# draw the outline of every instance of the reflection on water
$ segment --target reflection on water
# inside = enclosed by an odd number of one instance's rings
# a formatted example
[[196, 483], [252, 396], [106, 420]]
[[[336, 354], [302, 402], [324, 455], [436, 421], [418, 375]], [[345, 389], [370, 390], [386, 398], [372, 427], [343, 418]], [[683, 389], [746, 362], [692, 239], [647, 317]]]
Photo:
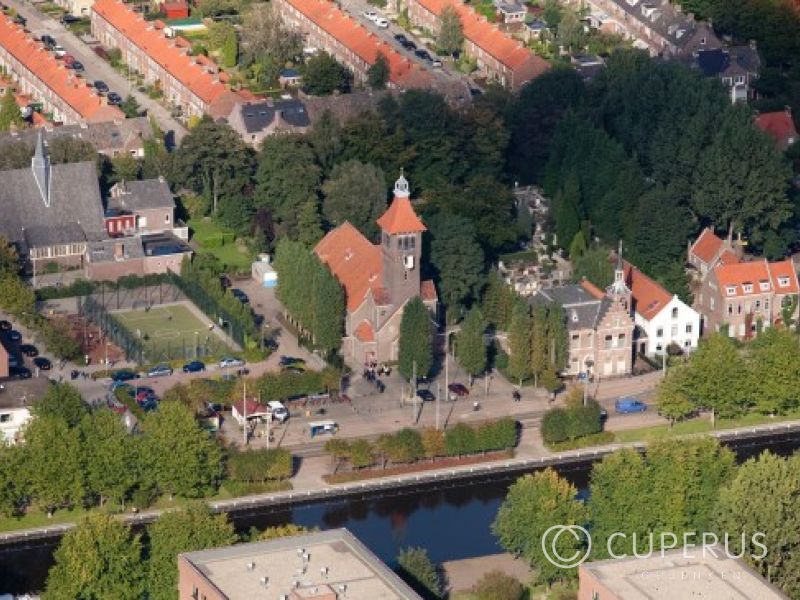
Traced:
[[[491, 532], [491, 526], [500, 504], [516, 475], [501, 480], [464, 482], [442, 489], [421, 489], [365, 500], [359, 499], [303, 506], [281, 511], [235, 515], [234, 522], [238, 531], [290, 523], [323, 529], [347, 527], [383, 560], [392, 563], [402, 547], [419, 546], [427, 549], [431, 558], [437, 562], [472, 557], [499, 552], [500, 548]], [[20, 593], [42, 589], [51, 562], [54, 543], [33, 548], [14, 548], [0, 552], [0, 592]], [[800, 445], [800, 438], [787, 441], [751, 445], [735, 449], [740, 462], [768, 448], [776, 454], [789, 455]], [[589, 467], [561, 472], [580, 490], [579, 496], [586, 498]]]

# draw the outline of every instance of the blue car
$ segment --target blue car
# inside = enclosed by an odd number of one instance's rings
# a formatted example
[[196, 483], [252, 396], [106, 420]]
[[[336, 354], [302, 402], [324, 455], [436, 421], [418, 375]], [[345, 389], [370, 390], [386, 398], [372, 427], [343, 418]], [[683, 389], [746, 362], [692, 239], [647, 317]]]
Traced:
[[641, 413], [647, 411], [647, 405], [636, 398], [627, 397], [618, 399], [615, 402], [615, 409], [617, 413], [624, 414]]
[[138, 374], [130, 370], [124, 369], [111, 374], [112, 381], [116, 382], [120, 382], [129, 381], [138, 378]]
[[184, 373], [193, 373], [200, 372], [205, 370], [205, 365], [202, 361], [196, 360], [188, 363], [183, 366], [182, 369]]

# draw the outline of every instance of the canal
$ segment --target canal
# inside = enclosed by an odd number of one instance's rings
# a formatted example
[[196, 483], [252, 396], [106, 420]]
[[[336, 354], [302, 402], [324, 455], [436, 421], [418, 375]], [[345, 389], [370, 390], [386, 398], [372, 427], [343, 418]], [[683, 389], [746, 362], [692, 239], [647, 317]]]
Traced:
[[[279, 510], [266, 508], [231, 515], [237, 530], [245, 532], [254, 527], [261, 529], [271, 526], [290, 523], [323, 529], [346, 527], [383, 560], [391, 563], [402, 547], [415, 546], [425, 547], [434, 561], [456, 560], [500, 552], [500, 548], [491, 532], [491, 524], [510, 485], [519, 475], [504, 475], [451, 483], [438, 482], [435, 487], [427, 486], [365, 499], [353, 499], [316, 503]], [[44, 583], [58, 539], [0, 549], [0, 593], [22, 593], [40, 590]], [[730, 444], [740, 462], [767, 449], [777, 454], [788, 455], [800, 447], [800, 435], [796, 433], [786, 436], [759, 439], [737, 444]], [[558, 471], [585, 494], [588, 484], [590, 463]]]

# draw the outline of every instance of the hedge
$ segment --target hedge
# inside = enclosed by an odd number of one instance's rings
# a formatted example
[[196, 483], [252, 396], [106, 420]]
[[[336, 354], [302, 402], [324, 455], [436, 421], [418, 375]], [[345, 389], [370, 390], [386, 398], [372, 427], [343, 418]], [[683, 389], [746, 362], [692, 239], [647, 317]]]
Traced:
[[268, 373], [259, 378], [256, 384], [262, 401], [267, 402], [277, 400], [285, 400], [334, 390], [339, 388], [341, 374], [337, 369], [327, 368], [320, 372], [310, 370], [299, 373], [289, 371], [277, 373]]
[[577, 438], [602, 432], [601, 408], [597, 402], [591, 401], [585, 406], [577, 406], [566, 408], [553, 408], [545, 414], [542, 421], [542, 435], [545, 442], [549, 444], [562, 442], [566, 440], [573, 440]]
[[268, 480], [282, 480], [291, 477], [293, 470], [292, 454], [284, 449], [259, 449], [261, 450], [234, 451], [229, 454], [227, 464], [228, 479], [235, 481], [251, 483], [256, 482], [264, 482]]

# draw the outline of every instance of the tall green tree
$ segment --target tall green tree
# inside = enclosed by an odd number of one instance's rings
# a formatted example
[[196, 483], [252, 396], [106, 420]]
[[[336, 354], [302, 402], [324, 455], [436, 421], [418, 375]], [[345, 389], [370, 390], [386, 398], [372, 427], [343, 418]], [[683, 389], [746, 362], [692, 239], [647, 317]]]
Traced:
[[149, 413], [142, 424], [142, 452], [148, 461], [147, 467], [153, 481], [163, 493], [191, 498], [200, 497], [215, 489], [222, 475], [222, 456], [220, 446], [200, 428], [192, 412], [180, 403], [162, 404], [158, 413]]
[[328, 352], [338, 349], [341, 344], [344, 328], [345, 303], [343, 290], [338, 281], [322, 263], [315, 257], [315, 269], [313, 282], [314, 294], [314, 307], [313, 340], [316, 345]]
[[532, 345], [532, 323], [528, 306], [523, 300], [514, 302], [510, 326], [508, 331], [510, 351], [508, 370], [509, 376], [517, 380], [520, 386], [532, 373], [531, 349]]
[[351, 73], [333, 57], [325, 51], [320, 51], [305, 63], [303, 78], [304, 88], [308, 94], [319, 96], [330, 95], [336, 91], [345, 92], [350, 87]]
[[405, 380], [411, 380], [415, 371], [417, 377], [427, 376], [433, 365], [433, 347], [431, 318], [427, 308], [418, 296], [409, 301], [404, 308], [400, 326], [398, 356], [398, 369]]
[[316, 198], [312, 198], [300, 205], [296, 228], [297, 240], [302, 244], [308, 248], [313, 248], [322, 238], [324, 234], [321, 217], [319, 210], [318, 202]]
[[443, 583], [437, 567], [428, 556], [427, 551], [422, 548], [406, 548], [401, 551], [397, 558], [398, 565], [397, 569], [400, 576], [419, 593], [427, 598], [441, 598], [443, 593]]
[[13, 90], [7, 86], [6, 92], [0, 100], [0, 131], [6, 132], [24, 126], [24, 121], [20, 112], [20, 108], [16, 103]]
[[750, 345], [747, 363], [749, 376], [753, 382], [757, 382], [755, 398], [755, 409], [765, 414], [783, 414], [798, 407], [797, 389], [800, 389], [800, 349], [798, 345], [797, 335], [789, 330], [770, 327], [763, 331]]
[[515, 294], [508, 284], [506, 284], [499, 272], [494, 270], [489, 273], [487, 286], [484, 288], [481, 306], [484, 316], [489, 324], [493, 325], [497, 329], [503, 331], [507, 331], [511, 323]]
[[541, 379], [547, 375], [551, 370], [550, 368], [547, 319], [548, 310], [546, 306], [537, 302], [532, 308], [531, 315], [531, 344], [530, 348], [531, 371], [535, 379], [535, 383], [539, 385]]
[[66, 533], [54, 555], [55, 563], [48, 575], [45, 591], [42, 596], [43, 600], [106, 600], [112, 598], [122, 600], [140, 600], [144, 597], [145, 587], [141, 540], [139, 534], [133, 536], [129, 528], [113, 517], [102, 513], [95, 513], [84, 518], [77, 527]]
[[149, 543], [149, 558], [147, 566], [147, 597], [153, 600], [177, 600], [178, 571], [176, 558], [177, 554], [234, 544], [237, 538], [226, 514], [213, 514], [206, 504], [198, 500], [177, 511], [166, 512], [147, 528]]
[[65, 421], [70, 428], [78, 425], [89, 411], [89, 407], [83, 398], [79, 390], [67, 383], [57, 383], [48, 387], [43, 396], [33, 403], [32, 412], [34, 416], [43, 418], [52, 417]]
[[562, 188], [555, 198], [553, 207], [558, 243], [562, 248], [568, 249], [571, 242], [580, 231], [581, 225], [581, 216], [580, 212], [581, 200], [580, 184], [576, 173], [571, 173], [567, 178]]
[[[536, 572], [537, 580], [544, 584], [576, 576], [575, 570], [559, 569], [544, 557], [542, 539], [545, 532], [553, 525], [581, 525], [586, 522], [588, 514], [586, 507], [576, 497], [577, 489], [552, 470], [546, 470], [522, 477], [511, 486], [492, 526], [493, 531], [506, 551], [522, 557]], [[572, 535], [560, 535], [555, 543], [559, 556], [568, 557], [580, 553], [585, 540], [576, 540]]]
[[479, 308], [473, 308], [467, 314], [461, 326], [461, 330], [457, 337], [456, 344], [456, 354], [459, 362], [469, 375], [471, 387], [474, 378], [484, 373], [487, 366], [487, 349], [484, 340], [484, 334], [486, 326], [483, 316]]
[[25, 478], [19, 475], [25, 471], [25, 449], [23, 445], [0, 445], [0, 515], [8, 517], [17, 516], [24, 507], [29, 497], [29, 484]]
[[447, 5], [440, 16], [440, 24], [439, 33], [437, 39], [437, 48], [440, 53], [453, 55], [461, 50], [464, 40], [463, 26], [459, 15], [454, 6]]
[[601, 245], [593, 245], [579, 257], [573, 261], [573, 266], [572, 277], [574, 282], [578, 283], [584, 278], [595, 285], [603, 289], [609, 286], [613, 281], [614, 265], [610, 259], [610, 251], [608, 247]]
[[689, 365], [685, 364], [679, 364], [669, 369], [665, 377], [659, 384], [656, 390], [656, 401], [659, 413], [670, 421], [670, 428], [678, 421], [688, 417], [699, 409], [693, 398], [691, 385], [688, 378]]
[[387, 191], [385, 178], [383, 172], [373, 165], [353, 160], [337, 164], [332, 170], [329, 179], [322, 185], [323, 199], [322, 208], [323, 214], [329, 223], [334, 227], [348, 220], [369, 239], [373, 240], [377, 239], [378, 229], [375, 221], [385, 211], [387, 202]]
[[385, 55], [381, 52], [378, 52], [375, 62], [371, 65], [367, 71], [367, 84], [374, 90], [381, 90], [385, 88], [391, 74], [390, 67]]
[[90, 415], [84, 416], [80, 424], [81, 447], [84, 461], [83, 467], [87, 489], [90, 495], [98, 496], [101, 507], [110, 499], [124, 506], [126, 498], [133, 488], [142, 478], [140, 456], [138, 452], [138, 439], [129, 434], [118, 415], [110, 411], [99, 411]]

